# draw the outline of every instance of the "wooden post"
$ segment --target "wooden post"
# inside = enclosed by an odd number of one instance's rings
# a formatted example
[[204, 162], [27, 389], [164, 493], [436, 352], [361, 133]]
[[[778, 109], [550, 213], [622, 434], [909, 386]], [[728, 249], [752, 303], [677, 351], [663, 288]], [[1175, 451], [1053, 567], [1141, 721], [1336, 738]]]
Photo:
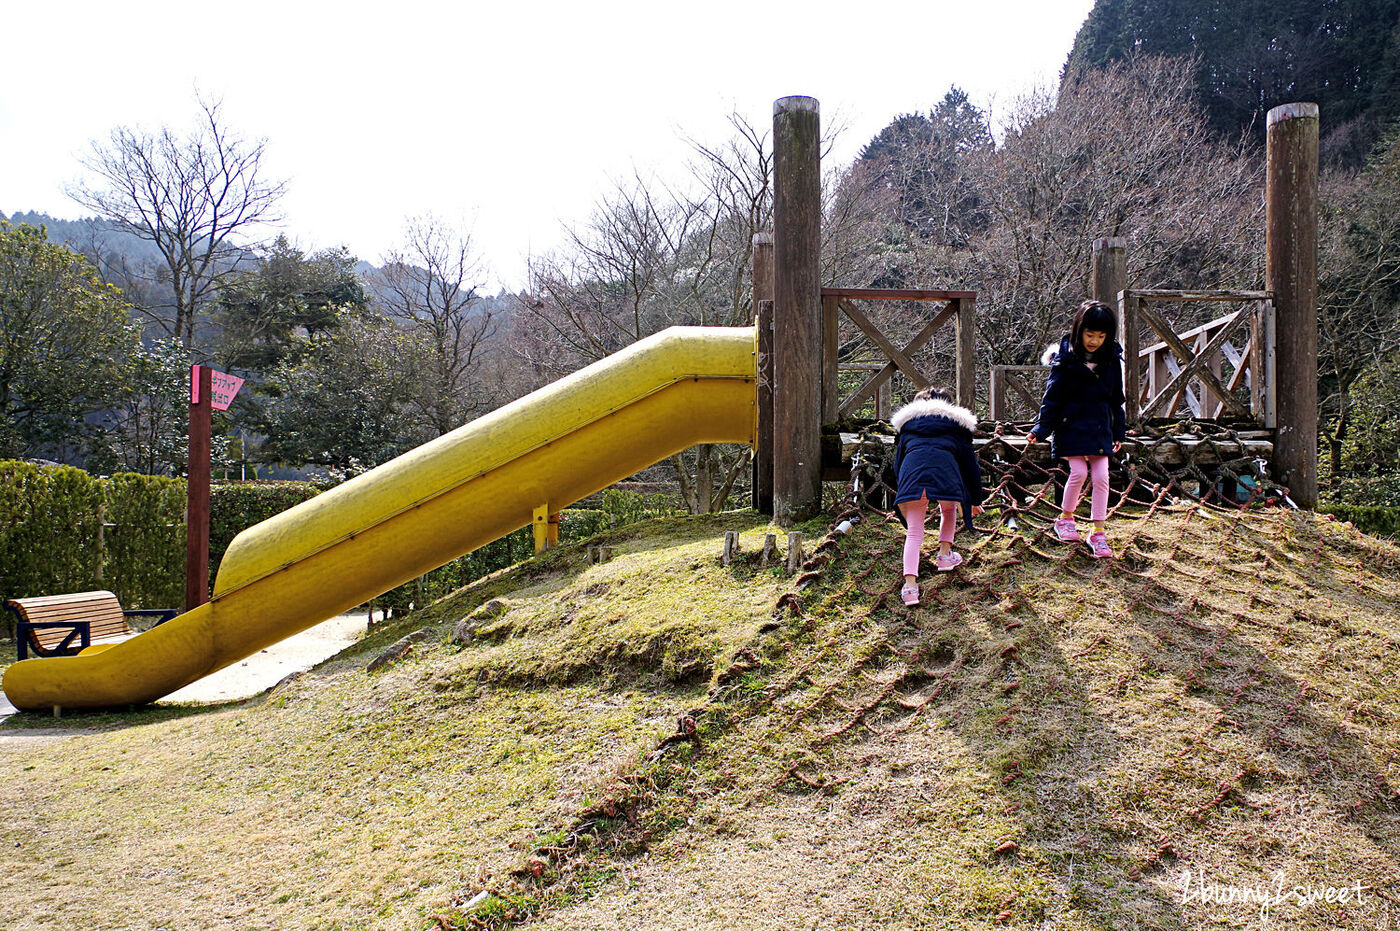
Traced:
[[1120, 237], [1099, 238], [1093, 242], [1093, 253], [1090, 286], [1091, 299], [1105, 303], [1112, 307], [1118, 306], [1118, 293], [1127, 287], [1126, 249], [1127, 239]]
[[753, 270], [752, 274], [758, 333], [758, 384], [757, 413], [758, 421], [753, 468], [753, 506], [759, 513], [771, 516], [773, 512], [773, 239], [772, 233], [759, 233], [754, 236]]
[[785, 526], [814, 516], [821, 506], [821, 464], [820, 433], [822, 409], [822, 328], [820, 284], [820, 239], [821, 203], [819, 102], [812, 97], [795, 96], [778, 99], [774, 106], [774, 507], [776, 521]]
[[956, 306], [955, 319], [955, 338], [957, 350], [956, 365], [956, 386], [957, 404], [976, 413], [975, 342], [975, 297], [961, 297], [952, 299]]
[[184, 609], [188, 611], [208, 602], [211, 448], [212, 398], [212, 370], [206, 366], [191, 366], [191, 399], [189, 415], [187, 488], [187, 559]]
[[765, 540], [763, 548], [759, 558], [759, 567], [766, 568], [778, 559], [778, 549], [776, 543], [776, 534], [769, 533], [765, 535]]
[[1262, 361], [1261, 377], [1263, 381], [1263, 388], [1261, 396], [1263, 425], [1271, 430], [1277, 427], [1277, 334], [1276, 315], [1272, 300], [1263, 302], [1261, 314], [1261, 351], [1255, 356]]
[[[1125, 397], [1127, 393], [1127, 373], [1130, 369], [1135, 373], [1141, 368], [1135, 352], [1131, 354], [1127, 351], [1127, 325], [1119, 305], [1119, 293], [1127, 287], [1126, 249], [1127, 239], [1122, 237], [1106, 237], [1094, 240], [1092, 247], [1092, 258], [1090, 278], [1090, 298], [1114, 307], [1119, 317], [1119, 341], [1124, 347], [1124, 377]], [[1134, 405], [1125, 408], [1130, 423], [1136, 409]]]
[[1317, 214], [1319, 111], [1316, 103], [1291, 103], [1270, 109], [1267, 119], [1266, 218], [1266, 289], [1273, 292], [1276, 321], [1276, 371], [1285, 374], [1286, 382], [1278, 385], [1276, 397], [1277, 434], [1273, 461], [1276, 477], [1290, 489], [1291, 499], [1301, 507], [1315, 508], [1317, 498]]
[[1139, 325], [1136, 309], [1137, 297], [1126, 289], [1121, 289], [1117, 300], [1120, 328], [1124, 350], [1125, 371], [1124, 376], [1125, 416], [1128, 426], [1132, 427], [1138, 420], [1140, 400]]
[[821, 299], [822, 365], [821, 373], [822, 391], [822, 403], [821, 424], [836, 423], [840, 401], [838, 379], [839, 327], [841, 297], [823, 295]]
[[733, 563], [739, 552], [739, 540], [737, 531], [726, 531], [724, 537], [721, 558], [722, 565], [729, 568]]
[[758, 384], [757, 413], [758, 421], [754, 468], [754, 507], [759, 513], [772, 516], [774, 511], [774, 373], [773, 328], [774, 304], [773, 300], [762, 300], [758, 306]]

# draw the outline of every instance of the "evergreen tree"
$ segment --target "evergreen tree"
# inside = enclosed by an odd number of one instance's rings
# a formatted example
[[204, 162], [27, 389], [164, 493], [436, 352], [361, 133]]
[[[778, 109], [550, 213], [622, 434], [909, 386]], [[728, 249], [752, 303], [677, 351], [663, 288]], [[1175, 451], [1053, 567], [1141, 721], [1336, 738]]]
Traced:
[[103, 282], [83, 257], [49, 241], [44, 228], [0, 221], [0, 407], [5, 414], [0, 426], [0, 459], [38, 456], [76, 462], [103, 440], [96, 416], [125, 394], [139, 343], [140, 328], [129, 319], [130, 308], [119, 291]]
[[966, 93], [954, 86], [927, 115], [916, 113], [897, 117], [863, 148], [858, 159], [868, 171], [872, 171], [897, 200], [897, 215], [902, 224], [924, 239], [936, 238], [939, 242], [956, 245], [964, 242], [969, 233], [985, 228], [987, 219], [967, 172], [968, 160], [991, 150], [993, 142], [986, 114], [974, 105]]

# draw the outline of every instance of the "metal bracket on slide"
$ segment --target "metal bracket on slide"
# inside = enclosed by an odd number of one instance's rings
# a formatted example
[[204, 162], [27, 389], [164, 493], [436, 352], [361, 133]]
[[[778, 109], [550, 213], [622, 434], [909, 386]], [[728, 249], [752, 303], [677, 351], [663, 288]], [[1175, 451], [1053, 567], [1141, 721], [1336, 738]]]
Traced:
[[559, 528], [560, 514], [556, 512], [550, 512], [548, 504], [538, 506], [534, 509], [532, 522], [536, 555], [546, 550], [556, 548], [559, 543]]

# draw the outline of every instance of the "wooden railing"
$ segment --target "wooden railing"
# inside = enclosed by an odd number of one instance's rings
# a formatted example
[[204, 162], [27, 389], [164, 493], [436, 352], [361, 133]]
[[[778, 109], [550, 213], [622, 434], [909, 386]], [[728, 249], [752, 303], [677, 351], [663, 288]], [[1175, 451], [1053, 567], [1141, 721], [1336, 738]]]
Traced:
[[990, 414], [993, 421], [1017, 421], [1034, 420], [1038, 414], [1049, 365], [997, 365], [992, 367], [990, 382]]
[[[889, 381], [896, 372], [904, 374], [916, 388], [926, 387], [931, 381], [911, 358], [944, 326], [950, 323], [955, 327], [955, 353], [956, 393], [958, 404], [972, 410], [976, 401], [973, 315], [976, 292], [966, 291], [868, 289], [823, 289], [823, 423], [832, 423], [857, 411], [874, 397], [878, 416], [881, 407], [888, 407]], [[933, 302], [944, 306], [931, 310], [914, 336], [901, 348], [861, 311], [855, 301], [889, 301]], [[883, 364], [860, 363], [844, 366], [838, 362], [840, 319], [843, 312], [886, 360]], [[844, 399], [839, 396], [838, 375], [842, 368], [869, 372], [860, 385]]]
[[[1130, 424], [1150, 419], [1190, 416], [1200, 419], [1217, 419], [1226, 416], [1255, 419], [1263, 427], [1275, 427], [1273, 360], [1273, 306], [1268, 292], [1234, 291], [1192, 291], [1131, 289], [1121, 292], [1119, 300], [1125, 359], [1137, 358], [1139, 364], [1125, 367], [1126, 414]], [[990, 382], [991, 419], [998, 421], [1035, 419], [1049, 368], [1044, 365], [993, 365]], [[1188, 301], [1243, 304], [1239, 309], [1180, 333], [1150, 304]], [[1144, 322], [1161, 340], [1144, 347], [1137, 346]]]
[[[1119, 293], [1125, 359], [1138, 361], [1126, 367], [1124, 382], [1129, 423], [1181, 416], [1214, 419], [1229, 416], [1254, 419], [1269, 429], [1276, 425], [1274, 358], [1275, 330], [1272, 294], [1259, 291], [1191, 291], [1128, 289]], [[1240, 309], [1178, 334], [1153, 305], [1165, 302], [1241, 303]], [[1144, 322], [1161, 341], [1140, 348], [1141, 327]]]

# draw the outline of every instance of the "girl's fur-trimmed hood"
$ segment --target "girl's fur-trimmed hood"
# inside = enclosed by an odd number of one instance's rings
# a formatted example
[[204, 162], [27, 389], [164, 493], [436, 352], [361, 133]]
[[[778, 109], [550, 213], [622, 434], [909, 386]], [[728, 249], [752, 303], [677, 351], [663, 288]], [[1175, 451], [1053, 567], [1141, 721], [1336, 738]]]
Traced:
[[931, 416], [940, 416], [948, 419], [970, 431], [975, 431], [978, 421], [977, 416], [965, 408], [949, 402], [935, 399], [913, 401], [900, 408], [891, 418], [890, 422], [896, 430], [900, 430], [910, 421], [918, 417]]
[[[1049, 366], [1057, 364], [1063, 359], [1068, 359], [1072, 356], [1069, 337], [1064, 337], [1059, 344], [1049, 344], [1042, 353], [1040, 359], [1041, 364]], [[1123, 356], [1122, 345], [1115, 339], [1111, 344], [1116, 357], [1121, 360]]]

